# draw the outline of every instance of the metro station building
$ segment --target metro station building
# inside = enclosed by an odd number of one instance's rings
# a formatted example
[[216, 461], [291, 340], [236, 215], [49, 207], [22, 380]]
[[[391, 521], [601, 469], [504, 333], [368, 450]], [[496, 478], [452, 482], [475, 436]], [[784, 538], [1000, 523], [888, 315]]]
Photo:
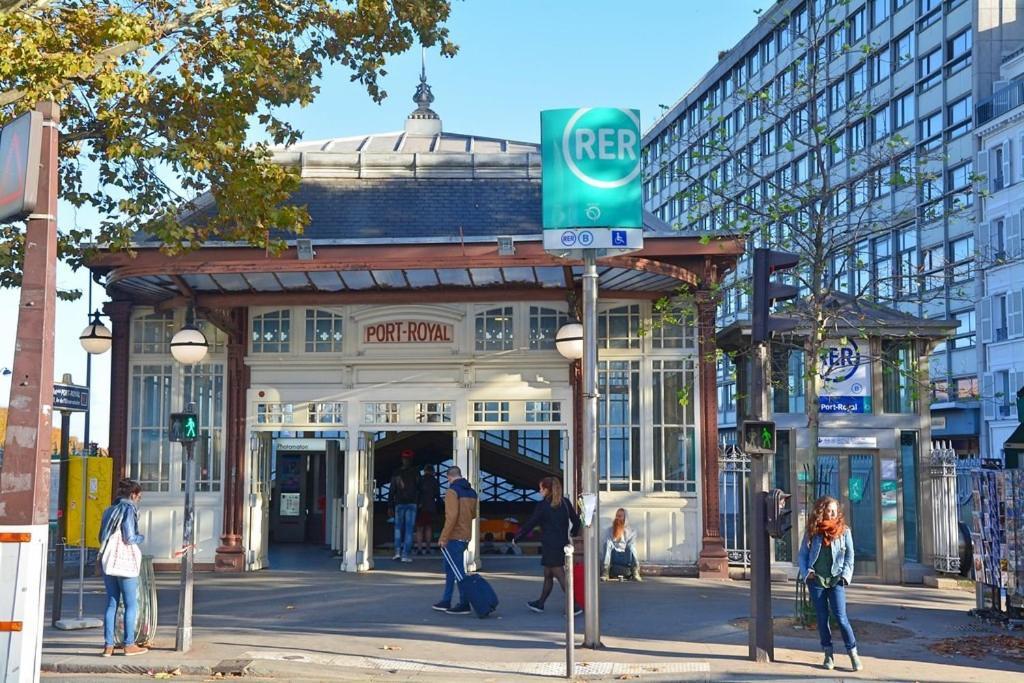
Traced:
[[[392, 532], [387, 520], [387, 487], [402, 450], [413, 449], [418, 465], [458, 464], [481, 493], [481, 522], [470, 550], [474, 565], [503, 538], [498, 528], [530, 506], [538, 480], [581, 460], [578, 366], [555, 351], [555, 332], [576, 317], [582, 265], [547, 253], [542, 248], [540, 150], [536, 144], [445, 132], [424, 80], [416, 94], [417, 108], [398, 132], [306, 142], [274, 152], [274, 162], [299, 168], [303, 181], [292, 201], [307, 206], [312, 220], [302, 239], [279, 257], [238, 245], [211, 243], [186, 256], [164, 257], [155, 242], [139, 241], [136, 255], [102, 253], [89, 265], [112, 299], [106, 306], [112, 330], [110, 449], [117, 473], [139, 480], [146, 492], [141, 508], [144, 549], [160, 565], [177, 567], [182, 535], [184, 459], [181, 446], [168, 440], [168, 415], [195, 402], [199, 418], [196, 566], [225, 572], [272, 568], [267, 551], [313, 545], [336, 554], [342, 571], [372, 570], [375, 555], [391, 557]], [[638, 534], [642, 564], [724, 578], [728, 563], [719, 530], [714, 286], [742, 253], [741, 241], [686, 235], [646, 212], [644, 250], [599, 260], [599, 449], [601, 528], [606, 528], [618, 507], [625, 507]], [[190, 308], [208, 339], [210, 352], [198, 365], [182, 366], [169, 354], [169, 339], [184, 326]], [[652, 327], [653, 303], [684, 285], [696, 294], [695, 321]]]

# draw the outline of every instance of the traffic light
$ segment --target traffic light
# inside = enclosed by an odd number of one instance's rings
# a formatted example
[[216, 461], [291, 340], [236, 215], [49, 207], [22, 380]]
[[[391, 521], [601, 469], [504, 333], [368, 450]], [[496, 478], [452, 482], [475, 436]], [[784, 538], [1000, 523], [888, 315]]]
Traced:
[[751, 455], [773, 455], [776, 451], [776, 430], [774, 421], [744, 421], [741, 426], [741, 447], [744, 453]]
[[778, 488], [765, 494], [766, 512], [765, 516], [767, 532], [770, 537], [778, 539], [786, 536], [792, 528], [792, 510], [788, 508], [788, 501], [792, 496]]
[[198, 438], [199, 428], [197, 416], [192, 413], [172, 413], [170, 423], [170, 440], [182, 443], [190, 443], [195, 442]]
[[772, 333], [791, 330], [796, 327], [797, 321], [790, 318], [771, 317], [770, 313], [773, 302], [796, 298], [799, 293], [798, 288], [770, 278], [773, 273], [793, 268], [797, 265], [799, 260], [797, 255], [789, 252], [777, 251], [758, 247], [754, 250], [753, 271], [752, 320], [752, 342], [756, 344], [770, 340]]

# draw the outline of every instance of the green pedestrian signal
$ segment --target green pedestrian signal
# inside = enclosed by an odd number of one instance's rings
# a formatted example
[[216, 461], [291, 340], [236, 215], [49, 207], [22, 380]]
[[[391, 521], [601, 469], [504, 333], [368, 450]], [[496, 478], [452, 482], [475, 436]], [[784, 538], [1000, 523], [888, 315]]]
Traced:
[[740, 446], [743, 451], [749, 455], [765, 455], [774, 454], [776, 450], [776, 432], [775, 423], [771, 421], [743, 421], [741, 429], [741, 441]]
[[170, 421], [170, 440], [174, 442], [185, 443], [192, 443], [199, 439], [199, 428], [197, 415], [190, 413], [172, 413]]

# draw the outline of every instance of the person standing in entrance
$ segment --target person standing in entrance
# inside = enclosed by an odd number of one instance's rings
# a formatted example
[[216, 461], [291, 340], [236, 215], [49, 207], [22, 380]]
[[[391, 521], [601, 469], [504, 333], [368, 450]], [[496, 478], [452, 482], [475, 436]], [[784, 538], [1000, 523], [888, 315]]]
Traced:
[[[104, 573], [103, 577], [107, 598], [104, 620], [104, 640], [103, 657], [113, 656], [115, 640], [115, 622], [118, 605], [123, 600], [125, 606], [124, 621], [124, 655], [131, 656], [145, 653], [149, 649], [135, 644], [136, 626], [138, 611], [138, 597], [139, 577], [133, 570], [134, 576], [115, 576]], [[113, 543], [112, 536], [118, 533], [124, 546], [138, 546], [145, 538], [138, 531], [138, 504], [141, 498], [141, 485], [126, 477], [118, 482], [115, 500], [104, 512], [101, 519], [100, 546], [102, 555], [108, 542]], [[98, 564], [103, 568], [102, 559]]]
[[[446, 475], [449, 485], [444, 499], [445, 521], [439, 540], [439, 545], [458, 566], [460, 571], [465, 575], [465, 552], [472, 537], [473, 521], [477, 516], [477, 507], [478, 497], [476, 492], [462, 475], [460, 467], [454, 466], [447, 469]], [[453, 607], [451, 603], [456, 582], [453, 569], [445, 558], [441, 558], [445, 571], [445, 588], [441, 601], [432, 605], [433, 609], [457, 615], [467, 615], [472, 613], [467, 598], [459, 586], [459, 602]]]
[[438, 501], [440, 494], [440, 485], [435, 475], [433, 465], [427, 464], [424, 468], [420, 483], [419, 498], [418, 503], [419, 507], [416, 521], [415, 540], [419, 547], [417, 551], [418, 555], [429, 555], [432, 541], [433, 521], [438, 509]]
[[[576, 536], [581, 526], [580, 519], [570, 501], [564, 497], [560, 480], [555, 477], [546, 477], [539, 482], [539, 490], [543, 498], [537, 505], [532, 515], [513, 539], [513, 543], [517, 543], [526, 536], [538, 525], [542, 526], [541, 541], [541, 561], [544, 571], [544, 580], [541, 594], [538, 600], [527, 602], [528, 609], [540, 613], [544, 611], [544, 605], [553, 588], [555, 579], [565, 592], [565, 554], [564, 549], [572, 536]], [[579, 615], [583, 611], [577, 607], [573, 613]]]
[[834, 652], [829, 618], [830, 610], [839, 624], [844, 644], [849, 654], [853, 671], [859, 671], [864, 668], [858, 654], [856, 640], [847, 615], [845, 589], [852, 580], [854, 564], [854, 552], [852, 534], [846, 523], [838, 501], [834, 498], [826, 496], [816, 500], [807, 528], [806, 536], [800, 544], [799, 561], [799, 575], [806, 583], [816, 611], [820, 642], [825, 654], [823, 667], [831, 671], [834, 667]]
[[411, 557], [414, 531], [420, 487], [420, 475], [414, 463], [415, 452], [410, 449], [406, 449], [401, 452], [401, 467], [390, 480], [389, 504], [394, 520], [394, 560], [405, 562], [413, 562]]

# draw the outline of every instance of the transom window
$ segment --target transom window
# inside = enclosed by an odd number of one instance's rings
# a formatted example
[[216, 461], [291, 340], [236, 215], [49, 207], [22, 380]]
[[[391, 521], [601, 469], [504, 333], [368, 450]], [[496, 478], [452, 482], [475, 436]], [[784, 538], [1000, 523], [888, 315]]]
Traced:
[[529, 349], [534, 350], [555, 350], [555, 338], [558, 330], [570, 320], [565, 312], [550, 308], [537, 306], [529, 306]]
[[526, 401], [525, 406], [525, 422], [561, 422], [561, 401]]
[[399, 413], [399, 402], [370, 402], [364, 404], [364, 422], [367, 424], [396, 424], [400, 422]]
[[335, 353], [343, 351], [343, 316], [332, 312], [318, 309], [306, 309], [305, 340], [305, 352], [310, 353]]
[[144, 353], [165, 354], [169, 352], [169, 345], [174, 333], [174, 321], [172, 311], [153, 313], [136, 317], [133, 322], [132, 339], [134, 353]]
[[510, 421], [509, 401], [478, 401], [473, 404], [474, 422], [495, 423], [501, 423]]
[[475, 350], [480, 351], [492, 351], [511, 350], [513, 346], [513, 307], [506, 306], [491, 309], [478, 313], [475, 318]]
[[308, 420], [310, 424], [344, 424], [346, 421], [346, 406], [345, 402], [311, 402], [308, 406]]
[[417, 423], [452, 423], [452, 402], [422, 402], [416, 404], [416, 413], [415, 418]]
[[254, 316], [252, 323], [252, 352], [257, 353], [287, 353], [290, 349], [290, 311], [286, 309]]
[[295, 422], [294, 417], [294, 404], [283, 402], [262, 402], [256, 404], [256, 420], [257, 424], [292, 424]]

